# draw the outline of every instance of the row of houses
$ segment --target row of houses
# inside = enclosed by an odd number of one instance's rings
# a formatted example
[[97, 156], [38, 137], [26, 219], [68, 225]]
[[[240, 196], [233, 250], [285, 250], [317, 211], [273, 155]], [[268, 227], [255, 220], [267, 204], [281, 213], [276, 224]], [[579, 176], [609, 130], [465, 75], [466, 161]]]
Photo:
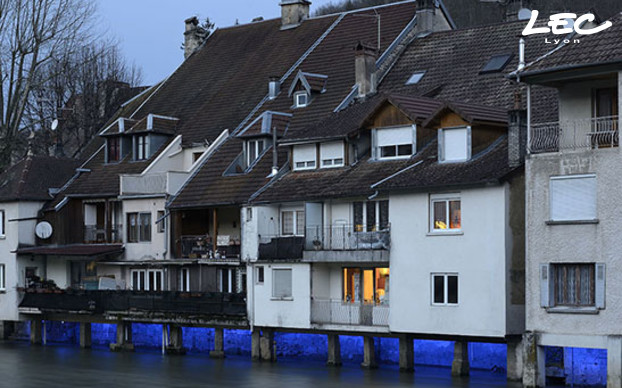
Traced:
[[6, 322], [31, 321], [31, 341], [40, 343], [42, 320], [80, 322], [82, 346], [90, 346], [90, 323], [117, 323], [115, 350], [132, 349], [132, 322], [163, 324], [163, 346], [170, 352], [183, 352], [182, 326], [216, 327], [215, 356], [223, 356], [223, 328], [251, 329], [253, 358], [275, 360], [274, 332], [322, 333], [328, 336], [328, 364], [341, 364], [339, 335], [363, 336], [366, 368], [376, 366], [373, 337], [399, 337], [401, 370], [414, 370], [414, 339], [455, 340], [453, 375], [469, 374], [468, 342], [507, 343], [508, 378], [532, 387], [545, 385], [545, 346], [607, 349], [608, 387], [622, 385], [622, 344], [618, 322], [618, 223], [616, 199], [622, 59], [620, 14], [612, 17], [613, 27], [597, 35], [582, 36], [579, 43], [548, 44], [541, 34], [518, 39], [527, 22], [522, 20], [458, 30], [442, 1], [416, 0], [320, 17], [310, 17], [308, 0], [281, 1], [282, 18], [219, 29], [203, 42], [195, 18], [186, 20], [186, 60], [171, 76], [124, 104], [87, 150], [88, 157], [79, 162], [30, 156], [3, 174], [0, 183], [0, 319]]

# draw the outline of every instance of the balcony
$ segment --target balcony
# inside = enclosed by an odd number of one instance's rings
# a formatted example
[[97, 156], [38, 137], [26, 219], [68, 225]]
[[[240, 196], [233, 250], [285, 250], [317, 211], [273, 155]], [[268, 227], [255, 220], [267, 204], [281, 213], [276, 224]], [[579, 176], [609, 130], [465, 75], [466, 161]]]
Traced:
[[530, 130], [530, 140], [528, 145], [530, 153], [536, 153], [557, 152], [567, 150], [609, 148], [619, 146], [619, 120], [618, 115], [586, 119], [568, 120], [555, 122], [532, 124]]
[[120, 185], [122, 195], [141, 195], [164, 194], [175, 195], [190, 175], [186, 172], [166, 172], [164, 173], [156, 173], [144, 175], [122, 175]]
[[361, 226], [347, 225], [340, 225], [308, 227], [306, 231], [305, 250], [303, 254], [303, 261], [312, 262], [381, 262], [386, 263], [389, 261], [390, 239], [390, 228], [369, 232], [357, 231]]
[[364, 326], [374, 326], [387, 327], [389, 319], [389, 305], [379, 305], [359, 303], [349, 303], [338, 300], [312, 300], [311, 305], [311, 322], [315, 324], [328, 324], [341, 325]]
[[218, 245], [216, 251], [214, 251], [212, 238], [208, 235], [186, 235], [180, 237], [182, 258], [191, 259], [203, 259], [217, 261], [240, 261], [241, 247], [239, 240], [232, 239], [228, 236], [219, 236]]
[[305, 239], [301, 236], [261, 236], [259, 239], [259, 249], [258, 256], [260, 260], [265, 260], [269, 261], [276, 260], [297, 260], [302, 258]]
[[126, 291], [60, 291], [26, 290], [22, 301], [19, 306], [22, 313], [37, 313], [41, 312], [86, 314], [95, 315], [126, 314], [141, 315], [166, 314], [176, 316], [182, 319], [186, 317], [202, 317], [202, 319], [223, 318], [231, 320], [246, 320], [246, 303], [244, 294], [208, 293], [156, 292]]
[[106, 228], [102, 228], [95, 225], [84, 225], [84, 242], [88, 244], [120, 243], [123, 241], [123, 230], [122, 225], [113, 225], [110, 229], [108, 234]]

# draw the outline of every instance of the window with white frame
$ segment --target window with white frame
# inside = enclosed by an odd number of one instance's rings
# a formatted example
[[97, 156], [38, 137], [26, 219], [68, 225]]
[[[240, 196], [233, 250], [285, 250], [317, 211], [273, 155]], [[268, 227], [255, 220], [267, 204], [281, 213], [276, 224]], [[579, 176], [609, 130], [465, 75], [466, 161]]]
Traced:
[[305, 91], [300, 91], [295, 93], [294, 94], [294, 108], [302, 108], [308, 106], [309, 102], [309, 96], [307, 92]]
[[184, 292], [190, 292], [190, 269], [188, 268], [182, 267], [179, 272], [179, 291]]
[[432, 299], [432, 305], [458, 305], [459, 299], [458, 274], [433, 273], [431, 277]]
[[0, 264], [0, 291], [5, 291], [6, 289], [6, 277], [5, 264]]
[[264, 266], [259, 266], [257, 267], [256, 268], [256, 284], [264, 285]]
[[597, 198], [596, 194], [597, 186], [596, 175], [574, 175], [570, 176], [550, 177], [550, 219], [553, 221], [588, 221], [597, 219]]
[[303, 210], [285, 210], [281, 212], [281, 233], [283, 236], [294, 235], [299, 236], [303, 236], [305, 231], [305, 214]]
[[136, 137], [136, 160], [145, 160], [149, 158], [149, 136], [147, 135], [140, 135]]
[[273, 290], [272, 294], [273, 298], [281, 299], [285, 299], [292, 298], [292, 269], [287, 269], [282, 268], [278, 269], [273, 269], [272, 274], [273, 286]]
[[5, 214], [6, 214], [4, 210], [0, 210], [0, 237], [5, 237], [6, 233]]
[[342, 141], [323, 143], [320, 144], [320, 152], [321, 168], [329, 168], [340, 167], [344, 166], [344, 144]]
[[260, 155], [264, 149], [265, 143], [263, 139], [257, 139], [255, 140], [251, 140], [247, 141], [246, 147], [247, 155], [247, 166], [249, 166], [256, 160], [257, 160]]
[[127, 216], [128, 232], [128, 236], [127, 238], [129, 243], [146, 242], [151, 242], [151, 213], [128, 213]]
[[164, 233], [166, 229], [166, 224], [165, 211], [157, 211], [157, 221], [156, 219], [157, 225], [157, 233]]
[[601, 309], [605, 308], [605, 263], [553, 263], [549, 264], [541, 264], [541, 307], [580, 308], [597, 308]]
[[236, 272], [235, 268], [224, 268], [219, 270], [219, 291], [225, 293], [232, 293], [237, 292], [237, 283]]
[[401, 127], [374, 129], [372, 133], [372, 150], [374, 159], [383, 160], [401, 158], [407, 158], [416, 153], [416, 125]]
[[440, 233], [445, 232], [456, 232], [461, 231], [461, 200], [459, 195], [432, 195], [430, 201], [430, 232], [436, 232]]
[[317, 149], [316, 144], [306, 144], [304, 145], [298, 145], [294, 146], [293, 151], [293, 164], [294, 170], [300, 170], [315, 169], [317, 165]]
[[440, 128], [438, 132], [439, 162], [462, 162], [470, 160], [471, 156], [471, 127], [454, 127], [452, 128]]
[[142, 269], [131, 270], [131, 286], [132, 290], [143, 291], [163, 291], [164, 287], [164, 277], [163, 270], [159, 269], [152, 269], [148, 270]]
[[371, 232], [388, 229], [389, 225], [389, 200], [380, 200], [378, 201], [354, 202], [353, 205], [353, 210], [354, 232]]

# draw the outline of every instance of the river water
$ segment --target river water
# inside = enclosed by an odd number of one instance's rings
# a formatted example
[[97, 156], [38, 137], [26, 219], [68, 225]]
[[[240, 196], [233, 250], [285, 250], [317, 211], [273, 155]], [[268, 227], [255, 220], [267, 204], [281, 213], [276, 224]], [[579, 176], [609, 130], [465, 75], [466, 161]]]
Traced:
[[244, 357], [230, 357], [224, 360], [213, 360], [203, 355], [165, 356], [155, 352], [113, 353], [104, 348], [86, 350], [68, 346], [33, 346], [19, 342], [0, 342], [0, 387], [114, 387], [250, 387], [257, 388], [294, 387], [298, 388], [351, 387], [363, 388], [392, 387], [505, 387], [520, 388], [520, 384], [506, 383], [504, 375], [483, 371], [473, 371], [470, 378], [452, 379], [448, 368], [417, 367], [415, 375], [399, 373], [396, 367], [383, 365], [378, 370], [366, 371], [354, 364], [347, 364], [340, 368], [329, 368], [318, 362], [289, 359], [280, 360], [275, 364], [255, 363]]

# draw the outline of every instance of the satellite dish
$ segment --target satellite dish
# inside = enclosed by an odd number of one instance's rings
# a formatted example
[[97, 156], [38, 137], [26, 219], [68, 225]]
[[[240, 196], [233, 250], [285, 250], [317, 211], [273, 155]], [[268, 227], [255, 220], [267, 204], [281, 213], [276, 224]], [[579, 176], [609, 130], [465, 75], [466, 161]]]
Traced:
[[46, 221], [42, 221], [37, 224], [35, 228], [35, 233], [37, 237], [43, 240], [50, 238], [53, 232], [53, 228], [51, 224], [50, 223]]
[[51, 124], [51, 130], [54, 131], [58, 128], [59, 123], [58, 119], [54, 119], [52, 123]]
[[529, 20], [531, 17], [532, 12], [530, 9], [526, 8], [523, 8], [518, 11], [518, 20]]

